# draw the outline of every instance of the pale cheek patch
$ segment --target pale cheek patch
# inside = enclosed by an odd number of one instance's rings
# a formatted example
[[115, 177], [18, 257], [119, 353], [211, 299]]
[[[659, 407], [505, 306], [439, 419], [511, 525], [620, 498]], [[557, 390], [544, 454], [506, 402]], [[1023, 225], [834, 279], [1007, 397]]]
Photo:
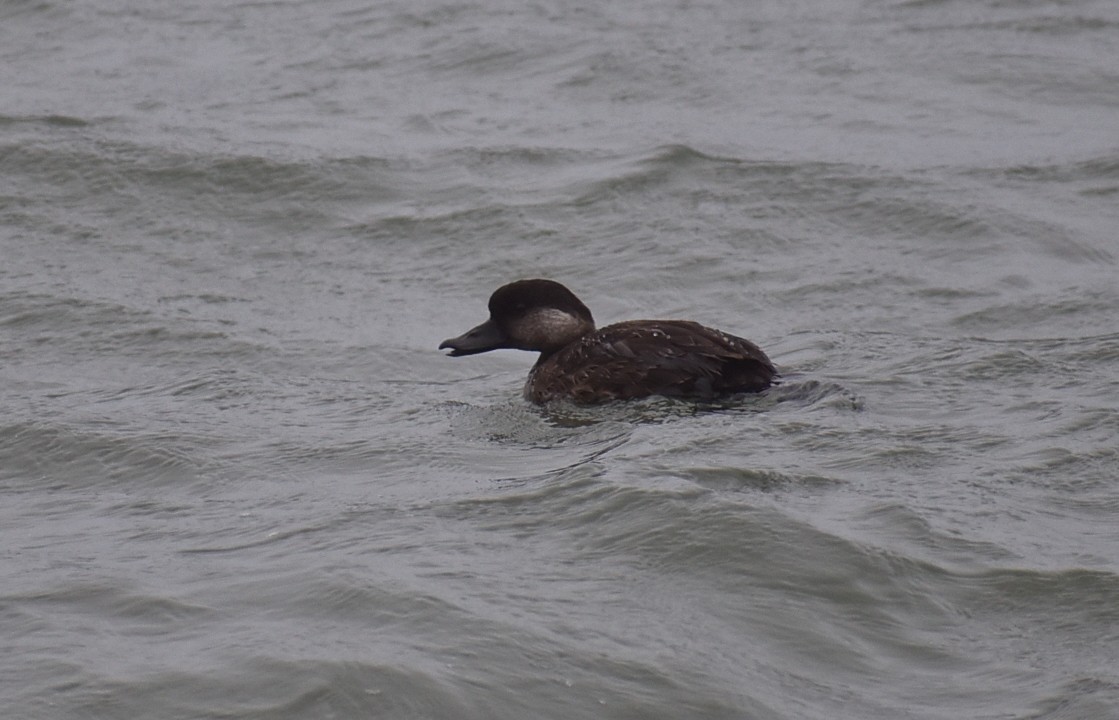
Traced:
[[532, 311], [517, 322], [513, 331], [514, 337], [532, 349], [561, 346], [566, 344], [584, 332], [583, 323], [576, 317], [566, 312], [553, 308], [543, 308]]

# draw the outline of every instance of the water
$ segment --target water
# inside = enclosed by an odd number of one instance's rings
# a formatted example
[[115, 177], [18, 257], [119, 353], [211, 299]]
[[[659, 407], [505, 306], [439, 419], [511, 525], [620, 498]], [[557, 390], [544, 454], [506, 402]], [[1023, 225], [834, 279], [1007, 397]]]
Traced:
[[[577, 4], [296, 2], [152, 5], [7, 1], [0, 9], [0, 697], [7, 718], [1119, 718], [1119, 323], [1119, 203], [1119, 10], [1112, 2], [753, 2]], [[602, 408], [532, 408], [518, 397], [532, 356], [511, 352], [449, 360], [434, 347], [484, 318], [487, 295], [502, 282], [538, 275], [568, 283], [603, 322], [642, 317], [687, 317], [756, 340], [785, 372], [785, 384], [756, 399], [702, 406], [658, 399]]]

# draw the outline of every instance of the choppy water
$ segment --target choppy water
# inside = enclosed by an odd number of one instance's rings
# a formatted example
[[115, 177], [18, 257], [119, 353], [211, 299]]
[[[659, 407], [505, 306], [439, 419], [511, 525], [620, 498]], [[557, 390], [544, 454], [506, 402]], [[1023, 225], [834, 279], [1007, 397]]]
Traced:
[[[314, 2], [129, 4], [8, 1], [0, 7], [0, 700], [8, 718], [1117, 718], [1119, 705], [1119, 9], [1112, 1], [711, 2], [557, 3]], [[786, 383], [759, 398], [710, 406], [655, 400], [595, 409], [529, 407], [518, 396], [532, 356], [512, 352], [449, 360], [434, 347], [483, 318], [488, 294], [504, 281], [547, 275], [572, 286], [604, 322], [641, 317], [691, 318], [756, 340], [784, 370]]]

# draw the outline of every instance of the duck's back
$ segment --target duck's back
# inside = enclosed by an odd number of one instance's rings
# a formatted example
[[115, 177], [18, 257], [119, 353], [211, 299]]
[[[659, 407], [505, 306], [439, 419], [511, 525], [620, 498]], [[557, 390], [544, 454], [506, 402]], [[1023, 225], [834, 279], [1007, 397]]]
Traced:
[[736, 393], [761, 391], [773, 384], [777, 372], [766, 355], [750, 341], [688, 321], [639, 320], [614, 324], [588, 334], [551, 355], [543, 356], [533, 369], [525, 388], [526, 399], [541, 403], [556, 399], [569, 399], [579, 403], [594, 403], [658, 395], [707, 399]]

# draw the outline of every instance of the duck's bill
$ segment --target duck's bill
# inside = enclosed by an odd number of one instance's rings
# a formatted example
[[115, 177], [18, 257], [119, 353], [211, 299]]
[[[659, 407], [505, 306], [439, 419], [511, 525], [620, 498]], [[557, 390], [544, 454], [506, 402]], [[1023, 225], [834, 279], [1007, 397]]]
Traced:
[[474, 328], [459, 336], [445, 340], [439, 345], [439, 349], [450, 349], [449, 356], [455, 357], [475, 354], [508, 347], [506, 336], [492, 319], [490, 319]]

